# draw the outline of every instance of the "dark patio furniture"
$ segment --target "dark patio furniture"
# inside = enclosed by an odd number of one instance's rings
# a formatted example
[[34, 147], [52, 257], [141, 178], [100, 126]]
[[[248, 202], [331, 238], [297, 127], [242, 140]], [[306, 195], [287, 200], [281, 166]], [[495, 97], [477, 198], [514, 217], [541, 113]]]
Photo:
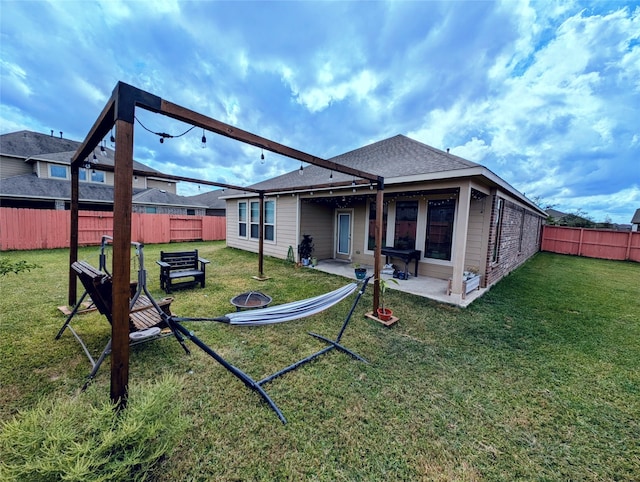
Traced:
[[405, 264], [405, 268], [404, 273], [408, 273], [408, 265], [411, 260], [415, 260], [415, 272], [414, 276], [418, 277], [418, 263], [420, 259], [421, 255], [421, 251], [413, 249], [402, 249], [391, 247], [384, 247], [381, 249], [381, 253], [386, 256], [385, 264], [388, 264], [390, 256], [391, 257], [399, 258], [403, 260]]

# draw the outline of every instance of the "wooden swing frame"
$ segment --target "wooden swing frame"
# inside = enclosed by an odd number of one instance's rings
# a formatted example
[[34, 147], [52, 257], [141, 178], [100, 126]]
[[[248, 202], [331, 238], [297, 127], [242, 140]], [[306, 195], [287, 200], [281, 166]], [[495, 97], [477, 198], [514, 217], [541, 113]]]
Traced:
[[[68, 302], [71, 307], [77, 303], [77, 284], [76, 273], [70, 268], [78, 259], [79, 231], [79, 169], [115, 126], [114, 183], [114, 200], [112, 300], [111, 399], [120, 408], [126, 407], [128, 396], [129, 362], [129, 318], [130, 274], [129, 251], [131, 236], [133, 175], [154, 175], [147, 171], [134, 170], [133, 161], [134, 123], [136, 107], [160, 114], [235, 140], [294, 159], [359, 178], [353, 181], [356, 185], [375, 185], [377, 206], [383, 205], [384, 177], [341, 165], [303, 152], [243, 130], [165, 100], [155, 95], [122, 82], [118, 82], [105, 106], [82, 143], [71, 160], [71, 207]], [[163, 175], [169, 180], [182, 181], [233, 189], [257, 194], [260, 200], [259, 263], [259, 274], [263, 276], [263, 250], [264, 198], [265, 194], [282, 192], [283, 190], [260, 190], [179, 176]], [[374, 267], [374, 310], [378, 307], [382, 229], [382, 208], [376, 211], [376, 245]], [[331, 183], [333, 187], [350, 186], [353, 182]], [[316, 189], [329, 186], [313, 185], [303, 189]], [[110, 170], [110, 166], [101, 166], [105, 170]]]

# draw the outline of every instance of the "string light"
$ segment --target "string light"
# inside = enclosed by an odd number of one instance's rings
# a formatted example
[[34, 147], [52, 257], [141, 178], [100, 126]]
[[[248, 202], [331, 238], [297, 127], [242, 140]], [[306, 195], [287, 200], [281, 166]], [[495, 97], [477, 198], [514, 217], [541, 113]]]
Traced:
[[299, 174], [301, 177], [304, 173], [304, 168], [302, 164], [302, 162], [299, 169]]
[[204, 128], [203, 130], [203, 134], [201, 140], [201, 145], [202, 149], [206, 148], [206, 144], [207, 140], [206, 138]]
[[262, 149], [260, 160], [261, 158], [261, 164], [264, 164], [265, 160], [265, 158], [263, 150]]

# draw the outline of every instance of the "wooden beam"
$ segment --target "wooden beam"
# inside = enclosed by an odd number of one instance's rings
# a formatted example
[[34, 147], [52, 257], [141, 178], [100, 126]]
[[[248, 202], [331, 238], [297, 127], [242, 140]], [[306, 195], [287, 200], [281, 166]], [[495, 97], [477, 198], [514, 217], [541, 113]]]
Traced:
[[114, 93], [105, 106], [103, 110], [90, 130], [85, 139], [72, 158], [71, 165], [78, 165], [84, 162], [92, 154], [94, 149], [99, 145], [101, 141], [113, 127], [114, 123], [115, 109], [116, 99], [114, 98], [115, 90]]
[[133, 133], [133, 124], [119, 119], [116, 123], [116, 137], [114, 191], [113, 236], [112, 297], [113, 301], [112, 322], [111, 383], [111, 399], [120, 409], [126, 407], [128, 396], [129, 362], [129, 312], [130, 258], [132, 207]]
[[377, 183], [381, 180], [379, 176], [322, 159], [243, 130], [170, 102], [163, 99], [160, 113], [181, 121], [230, 138], [291, 158], [339, 172], [366, 179]]

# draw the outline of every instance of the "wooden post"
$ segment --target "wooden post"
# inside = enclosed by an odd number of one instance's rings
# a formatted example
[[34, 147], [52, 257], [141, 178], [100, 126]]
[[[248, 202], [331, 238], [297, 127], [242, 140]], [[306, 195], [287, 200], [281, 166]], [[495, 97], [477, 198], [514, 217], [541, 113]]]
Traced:
[[374, 268], [374, 282], [373, 305], [373, 313], [376, 317], [376, 311], [379, 306], [380, 294], [380, 286], [379, 282], [380, 278], [381, 251], [383, 223], [384, 197], [384, 192], [379, 185], [376, 195], [376, 210], [375, 233], [375, 245]]
[[71, 265], [78, 260], [79, 225], [79, 168], [78, 163], [71, 163], [71, 185], [70, 220], [70, 240], [69, 263], [69, 276], [68, 305], [71, 307], [75, 306], [77, 301], [77, 278], [75, 272], [71, 269]]
[[129, 361], [129, 301], [131, 233], [132, 205], [133, 140], [133, 124], [123, 120], [116, 120], [116, 144], [114, 160], [114, 206], [113, 239], [112, 296], [113, 301], [112, 324], [111, 383], [111, 400], [121, 409], [126, 407], [128, 395]]

